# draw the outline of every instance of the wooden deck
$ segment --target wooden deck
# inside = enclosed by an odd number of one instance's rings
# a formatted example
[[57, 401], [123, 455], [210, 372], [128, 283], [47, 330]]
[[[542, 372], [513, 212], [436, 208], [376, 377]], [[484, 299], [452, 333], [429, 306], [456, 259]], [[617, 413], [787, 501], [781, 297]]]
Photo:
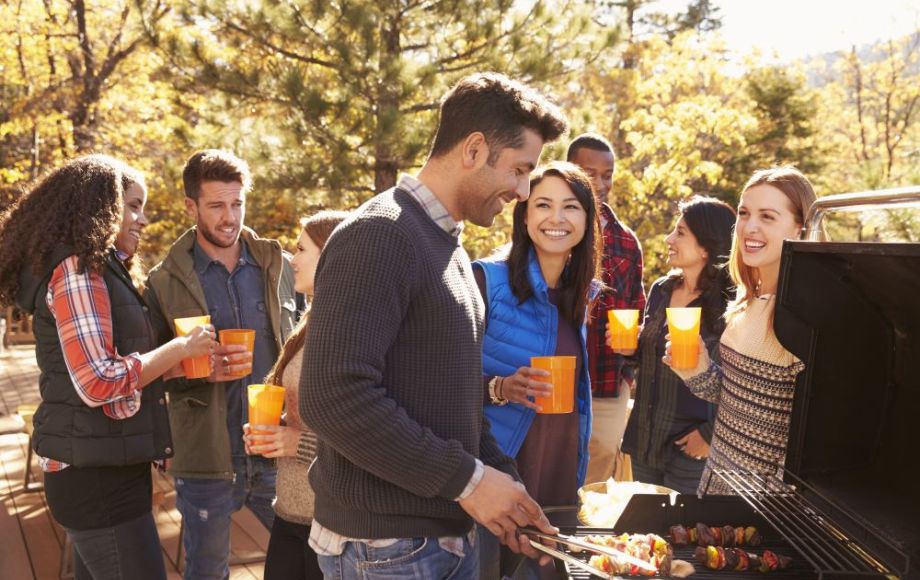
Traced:
[[[0, 513], [0, 580], [49, 580], [61, 578], [62, 556], [65, 534], [49, 513], [43, 491], [28, 492], [23, 487], [25, 469], [31, 469], [34, 481], [41, 482], [41, 473], [34, 458], [31, 466], [26, 466], [28, 435], [19, 429], [15, 413], [19, 405], [39, 402], [37, 371], [33, 348], [29, 346], [16, 346], [0, 356], [0, 498], [2, 502]], [[154, 472], [155, 512], [166, 569], [170, 580], [182, 578], [176, 564], [181, 517], [175, 507], [175, 492], [170, 477]], [[269, 534], [247, 508], [234, 515], [231, 536], [233, 558], [243, 558], [263, 554], [267, 546]], [[239, 580], [263, 578], [263, 563], [231, 566], [230, 578]]]

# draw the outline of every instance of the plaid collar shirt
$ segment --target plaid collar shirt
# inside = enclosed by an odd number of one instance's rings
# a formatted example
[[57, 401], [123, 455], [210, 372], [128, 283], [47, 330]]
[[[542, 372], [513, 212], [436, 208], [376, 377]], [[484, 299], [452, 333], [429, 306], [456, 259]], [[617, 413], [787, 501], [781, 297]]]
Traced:
[[416, 178], [407, 174], [401, 174], [397, 187], [406, 191], [417, 201], [432, 220], [442, 229], [454, 237], [459, 237], [463, 229], [463, 222], [458, 222], [453, 219], [444, 205], [429, 188]]
[[638, 309], [641, 314], [644, 310], [646, 299], [642, 281], [643, 271], [643, 260], [641, 246], [634, 232], [620, 222], [609, 205], [601, 203], [600, 212], [603, 223], [603, 253], [601, 263], [601, 279], [605, 286], [592, 309], [587, 345], [592, 391], [594, 397], [615, 397], [619, 395], [619, 382], [624, 370], [624, 357], [613, 353], [606, 343], [607, 311], [613, 309]]

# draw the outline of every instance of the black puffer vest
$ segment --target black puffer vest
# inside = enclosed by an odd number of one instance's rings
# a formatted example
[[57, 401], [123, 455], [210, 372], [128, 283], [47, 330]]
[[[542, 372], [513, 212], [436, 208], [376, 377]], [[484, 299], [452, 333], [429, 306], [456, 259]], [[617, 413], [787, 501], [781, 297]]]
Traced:
[[[57, 327], [46, 303], [47, 287], [54, 269], [70, 253], [63, 249], [54, 256], [41, 278], [24, 275], [18, 302], [21, 308], [34, 314], [33, 326], [37, 342], [36, 355], [41, 372], [40, 381], [41, 403], [34, 417], [33, 446], [38, 455], [79, 467], [125, 466], [172, 456], [172, 444], [163, 385], [159, 379], [142, 389], [140, 409], [134, 416], [123, 420], [114, 420], [105, 415], [102, 407], [91, 408], [79, 397], [67, 371]], [[134, 286], [124, 265], [110, 251], [103, 274], [111, 303], [115, 346], [118, 354], [145, 353], [156, 348], [157, 342], [145, 302]]]

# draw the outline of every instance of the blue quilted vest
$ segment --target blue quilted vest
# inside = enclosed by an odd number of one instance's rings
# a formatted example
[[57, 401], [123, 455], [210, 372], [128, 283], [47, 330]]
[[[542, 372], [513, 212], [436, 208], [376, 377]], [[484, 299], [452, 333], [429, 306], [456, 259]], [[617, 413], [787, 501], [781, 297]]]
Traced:
[[[488, 258], [473, 263], [485, 273], [488, 310], [488, 321], [483, 343], [483, 374], [487, 376], [509, 376], [522, 366], [530, 366], [530, 357], [554, 355], [556, 349], [558, 322], [558, 310], [549, 300], [547, 287], [534, 252], [531, 250], [528, 268], [528, 277], [535, 294], [521, 305], [511, 289], [506, 258]], [[535, 411], [515, 403], [502, 406], [485, 404], [485, 413], [491, 424], [491, 431], [503, 451], [512, 457], [516, 457], [534, 418]], [[586, 325], [582, 323], [580, 332], [583, 365], [578, 379], [576, 409], [579, 415], [579, 449], [577, 481], [580, 488], [584, 483], [588, 461], [588, 446], [591, 430], [591, 398], [586, 346]]]

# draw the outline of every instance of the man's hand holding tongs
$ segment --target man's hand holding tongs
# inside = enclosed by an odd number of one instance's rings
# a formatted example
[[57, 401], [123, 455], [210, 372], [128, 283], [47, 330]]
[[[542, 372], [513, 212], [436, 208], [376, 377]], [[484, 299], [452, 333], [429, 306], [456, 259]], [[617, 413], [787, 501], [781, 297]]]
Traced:
[[486, 465], [483, 478], [468, 497], [459, 502], [462, 508], [479, 523], [487, 528], [514, 552], [523, 554], [532, 558], [539, 558], [542, 566], [552, 559], [533, 548], [527, 535], [519, 533], [519, 528], [530, 526], [550, 535], [557, 535], [559, 530], [551, 525], [539, 505], [531, 498], [522, 484], [506, 474]]

